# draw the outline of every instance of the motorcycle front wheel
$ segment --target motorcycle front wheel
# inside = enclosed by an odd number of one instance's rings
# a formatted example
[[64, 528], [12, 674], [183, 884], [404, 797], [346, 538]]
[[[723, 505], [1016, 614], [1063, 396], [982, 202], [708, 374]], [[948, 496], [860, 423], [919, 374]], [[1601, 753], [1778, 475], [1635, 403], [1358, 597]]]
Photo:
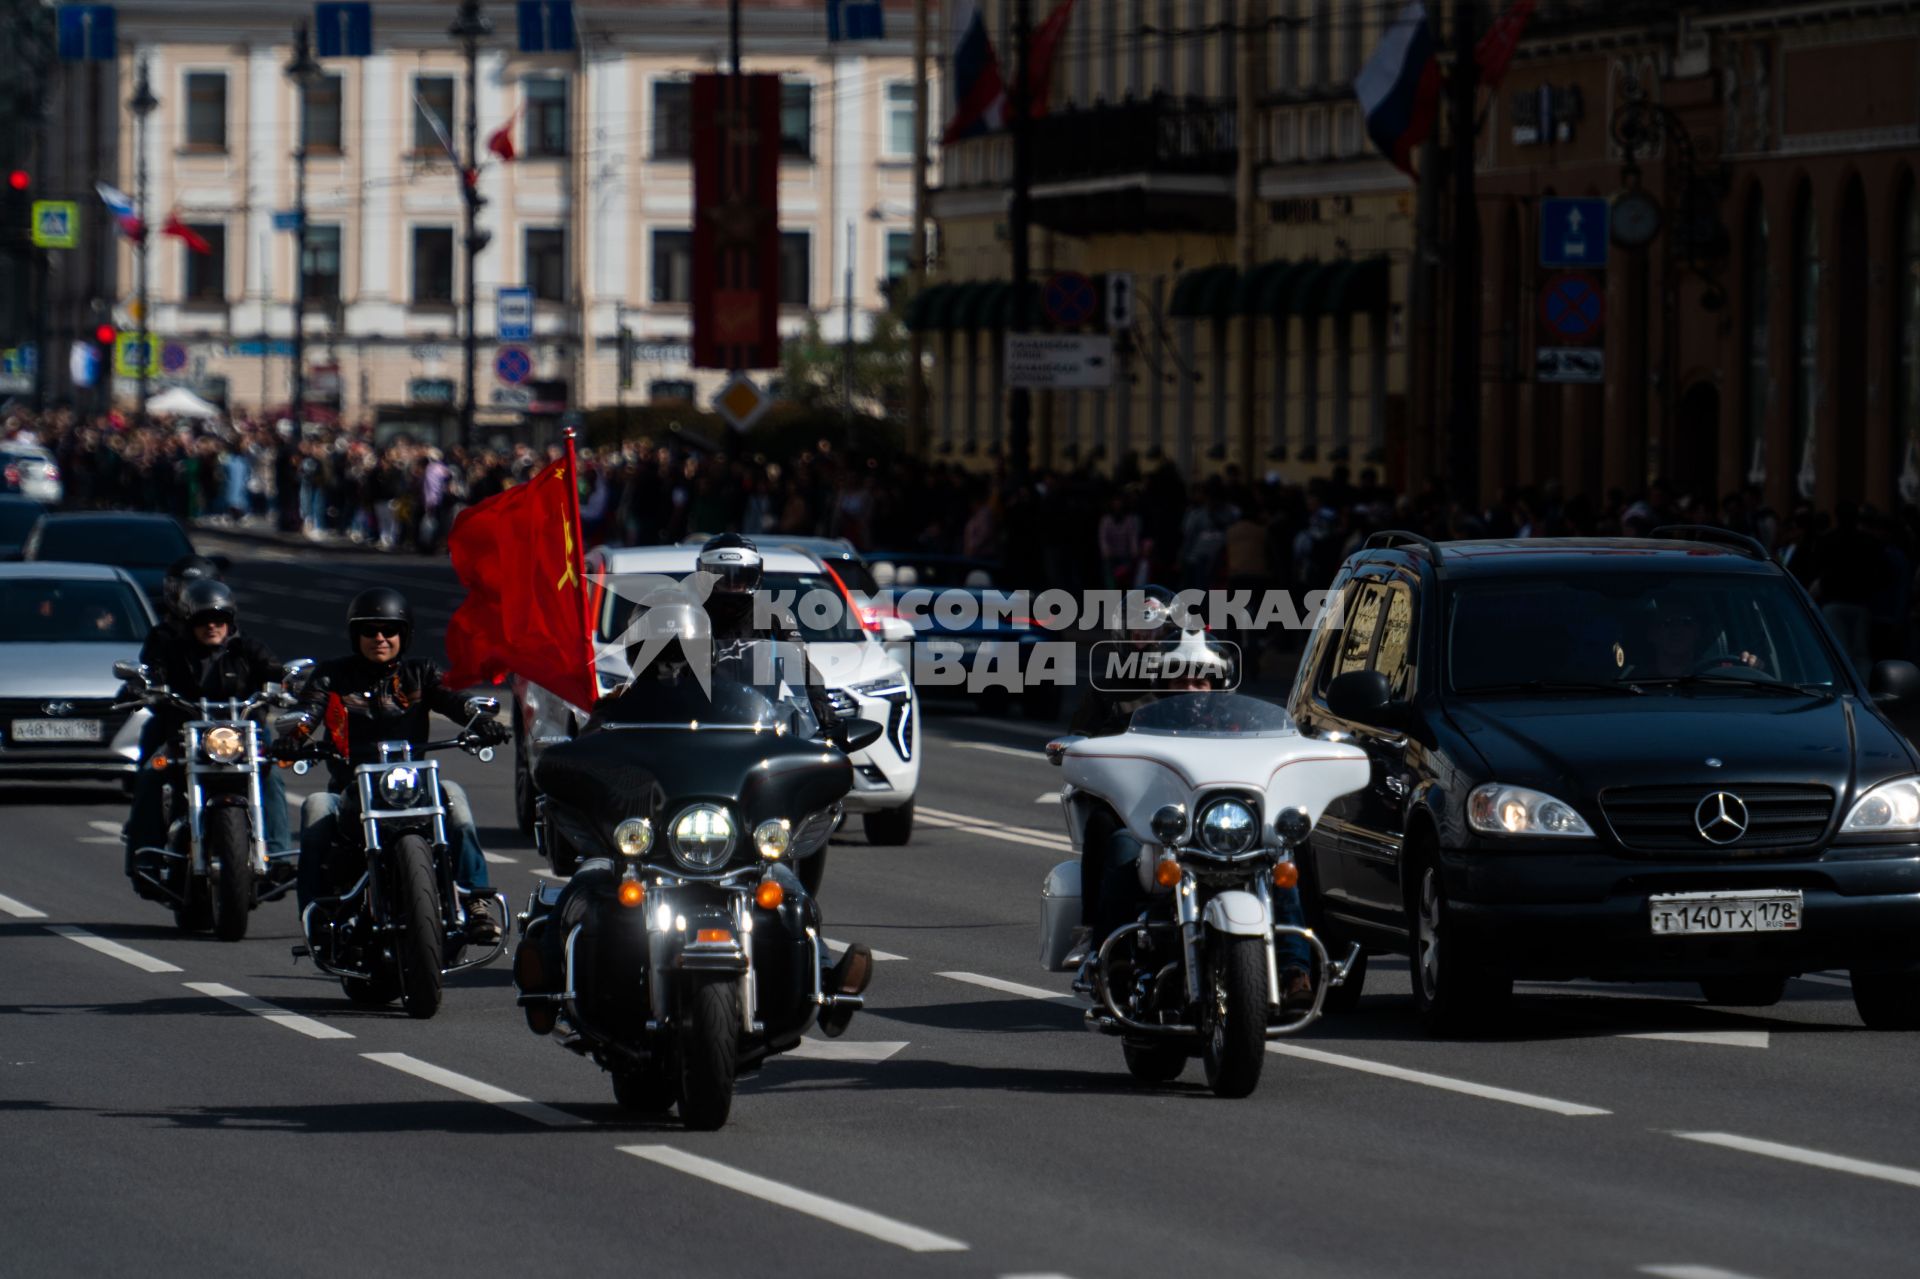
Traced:
[[420, 834], [402, 835], [394, 846], [395, 883], [398, 909], [404, 914], [405, 928], [398, 941], [402, 1006], [410, 1017], [421, 1020], [432, 1017], [441, 1005], [443, 944], [440, 912], [431, 847]]
[[246, 936], [254, 895], [251, 853], [251, 831], [247, 811], [237, 806], [208, 808], [203, 814], [203, 833], [210, 869], [213, 927], [216, 936], [223, 941], [238, 941]]
[[1257, 1087], [1264, 1058], [1267, 997], [1265, 950], [1259, 938], [1210, 933], [1206, 950], [1207, 975], [1204, 983], [1200, 1023], [1204, 1042], [1203, 1059], [1208, 1087], [1218, 1096], [1232, 1098], [1246, 1097]]
[[701, 983], [693, 987], [679, 1045], [678, 1101], [683, 1122], [688, 1129], [710, 1131], [723, 1127], [729, 1116], [737, 1068], [738, 1044], [741, 1023], [737, 978], [724, 978]]

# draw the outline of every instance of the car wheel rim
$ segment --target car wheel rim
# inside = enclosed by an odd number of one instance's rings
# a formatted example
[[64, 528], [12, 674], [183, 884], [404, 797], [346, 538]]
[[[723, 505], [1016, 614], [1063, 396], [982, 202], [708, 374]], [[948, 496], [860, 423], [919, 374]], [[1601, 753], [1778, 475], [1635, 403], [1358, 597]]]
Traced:
[[1436, 871], [1430, 869], [1424, 873], [1421, 885], [1418, 918], [1419, 972], [1423, 989], [1430, 1000], [1439, 987], [1441, 900]]

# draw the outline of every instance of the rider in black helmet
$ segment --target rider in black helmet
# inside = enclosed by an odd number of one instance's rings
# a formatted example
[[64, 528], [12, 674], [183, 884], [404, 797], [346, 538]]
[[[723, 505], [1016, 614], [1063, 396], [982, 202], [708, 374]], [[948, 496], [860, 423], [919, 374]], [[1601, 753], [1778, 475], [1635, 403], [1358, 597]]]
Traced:
[[[303, 705], [325, 729], [331, 745], [329, 790], [308, 797], [303, 806], [298, 896], [301, 909], [326, 892], [325, 859], [334, 847], [338, 808], [357, 765], [377, 761], [379, 742], [404, 740], [421, 749], [430, 737], [430, 715], [435, 712], [464, 723], [464, 696], [441, 683], [441, 672], [428, 659], [404, 657], [414, 629], [410, 606], [400, 591], [383, 587], [364, 591], [353, 600], [346, 615], [351, 652], [317, 666], [303, 693]], [[463, 787], [441, 776], [449, 831], [457, 856], [455, 871], [459, 884], [476, 891], [491, 886], [473, 818]], [[485, 945], [498, 939], [501, 927], [476, 895], [467, 902], [470, 941]], [[485, 741], [497, 744], [511, 737], [511, 729], [496, 720], [480, 720], [471, 730]]]
[[[728, 644], [764, 638], [804, 647], [805, 641], [792, 617], [775, 611], [759, 594], [764, 574], [764, 559], [753, 541], [735, 532], [712, 537], [701, 549], [697, 561], [697, 574], [711, 584], [705, 599], [715, 651], [723, 651]], [[809, 663], [808, 674], [808, 697], [821, 727], [830, 734], [839, 721], [825, 689]]]

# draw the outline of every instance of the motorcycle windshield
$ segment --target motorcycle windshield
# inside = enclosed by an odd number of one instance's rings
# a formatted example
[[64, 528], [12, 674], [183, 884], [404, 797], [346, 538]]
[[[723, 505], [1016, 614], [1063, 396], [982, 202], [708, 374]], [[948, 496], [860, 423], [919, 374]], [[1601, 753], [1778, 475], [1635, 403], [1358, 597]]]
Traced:
[[1297, 734], [1298, 729], [1283, 707], [1241, 694], [1225, 692], [1200, 692], [1167, 697], [1135, 711], [1129, 725], [1129, 733], [1157, 736], [1201, 738], [1277, 737]]
[[820, 731], [806, 694], [807, 675], [805, 654], [797, 646], [773, 641], [748, 641], [718, 647], [712, 654], [704, 683], [694, 661], [651, 668], [595, 710], [600, 726], [610, 729], [670, 728], [695, 731], [751, 730], [806, 738]]

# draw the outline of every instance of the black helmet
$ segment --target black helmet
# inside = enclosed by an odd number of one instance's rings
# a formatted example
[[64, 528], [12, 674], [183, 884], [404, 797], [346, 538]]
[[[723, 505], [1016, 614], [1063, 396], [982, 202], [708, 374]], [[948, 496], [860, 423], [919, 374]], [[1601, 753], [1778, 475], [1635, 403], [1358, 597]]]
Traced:
[[413, 621], [410, 606], [402, 593], [390, 587], [375, 587], [362, 592], [354, 598], [348, 609], [347, 622], [350, 642], [357, 648], [359, 628], [365, 623], [378, 622], [395, 623], [399, 626], [401, 651], [405, 651], [410, 642]]
[[162, 584], [162, 604], [177, 617], [185, 618], [186, 614], [182, 609], [181, 593], [191, 582], [218, 578], [217, 566], [208, 558], [193, 553], [179, 558], [168, 566]]
[[728, 533], [714, 537], [703, 545], [697, 561], [698, 570], [711, 576], [714, 581], [707, 608], [724, 615], [738, 613], [746, 607], [762, 582], [763, 562], [760, 552], [752, 541], [737, 533]]
[[190, 627], [211, 620], [224, 621], [230, 628], [237, 623], [237, 605], [231, 588], [216, 579], [202, 578], [188, 582], [180, 593], [178, 612]]

